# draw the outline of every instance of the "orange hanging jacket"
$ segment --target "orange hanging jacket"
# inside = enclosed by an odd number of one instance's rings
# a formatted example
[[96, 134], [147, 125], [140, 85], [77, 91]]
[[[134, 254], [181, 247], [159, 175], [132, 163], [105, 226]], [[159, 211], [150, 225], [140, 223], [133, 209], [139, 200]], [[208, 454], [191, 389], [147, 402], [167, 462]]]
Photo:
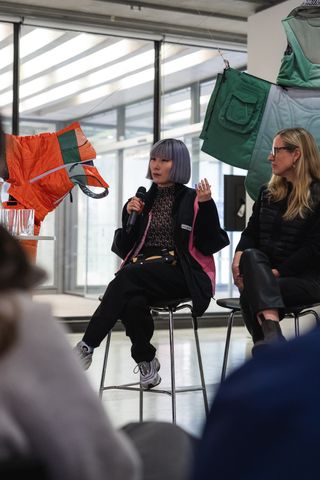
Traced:
[[[54, 210], [76, 184], [87, 194], [98, 199], [107, 195], [109, 186], [100, 175], [92, 161], [96, 156], [95, 150], [83, 133], [78, 122], [74, 122], [62, 130], [52, 133], [43, 133], [31, 136], [19, 136], [6, 134], [6, 160], [9, 176], [6, 180], [10, 185], [8, 192], [16, 202], [12, 206], [12, 202], [4, 203], [4, 208], [33, 208], [35, 212], [35, 234], [39, 234], [41, 222], [49, 212]], [[24, 246], [30, 245], [31, 255], [35, 257], [37, 243], [33, 241], [24, 241]], [[103, 192], [99, 194], [93, 194], [87, 186], [103, 187]]]

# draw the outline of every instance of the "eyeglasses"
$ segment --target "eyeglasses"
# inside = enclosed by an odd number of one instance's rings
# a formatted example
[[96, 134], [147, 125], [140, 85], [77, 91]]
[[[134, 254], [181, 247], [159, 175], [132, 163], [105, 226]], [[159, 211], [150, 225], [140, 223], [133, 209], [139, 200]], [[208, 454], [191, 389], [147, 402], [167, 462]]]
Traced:
[[270, 154], [275, 157], [277, 155], [280, 150], [284, 150], [291, 151], [296, 150], [294, 149], [298, 147], [293, 146], [289, 146], [277, 147], [273, 146], [271, 151]]

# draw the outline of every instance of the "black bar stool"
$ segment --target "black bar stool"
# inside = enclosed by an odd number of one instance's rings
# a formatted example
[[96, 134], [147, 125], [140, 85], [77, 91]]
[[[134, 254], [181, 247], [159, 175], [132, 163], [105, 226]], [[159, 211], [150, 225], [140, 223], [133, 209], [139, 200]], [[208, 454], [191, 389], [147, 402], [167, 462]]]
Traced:
[[[143, 422], [143, 392], [156, 394], [163, 393], [171, 396], [172, 404], [172, 422], [176, 424], [176, 393], [198, 391], [202, 391], [206, 416], [208, 416], [209, 410], [207, 394], [204, 376], [200, 345], [198, 335], [198, 323], [197, 318], [194, 314], [192, 304], [190, 299], [178, 299], [176, 300], [165, 301], [152, 306], [151, 309], [156, 312], [163, 312], [168, 313], [169, 326], [170, 358], [171, 388], [167, 389], [156, 388], [148, 390], [141, 389], [139, 382], [120, 385], [111, 385], [105, 386], [105, 381], [108, 357], [109, 353], [112, 331], [110, 331], [107, 337], [104, 359], [99, 392], [100, 398], [102, 398], [103, 392], [110, 389], [127, 390], [134, 390], [139, 392], [139, 421]], [[190, 310], [191, 314], [197, 354], [199, 373], [201, 382], [201, 386], [194, 386], [176, 387], [175, 378], [174, 336], [174, 314], [175, 312], [186, 308]]]
[[[241, 312], [241, 310], [239, 298], [222, 298], [216, 300], [216, 304], [224, 308], [230, 309], [227, 325], [227, 331], [225, 345], [222, 368], [221, 377], [221, 382], [225, 380], [227, 366], [230, 342], [232, 328], [235, 314]], [[315, 309], [320, 306], [320, 303], [313, 304], [301, 305], [297, 306], [288, 308], [285, 311], [285, 317], [294, 319], [295, 336], [299, 336], [300, 332], [299, 323], [299, 318], [308, 314], [314, 315], [316, 322], [319, 327], [320, 323], [320, 319], [319, 315]]]

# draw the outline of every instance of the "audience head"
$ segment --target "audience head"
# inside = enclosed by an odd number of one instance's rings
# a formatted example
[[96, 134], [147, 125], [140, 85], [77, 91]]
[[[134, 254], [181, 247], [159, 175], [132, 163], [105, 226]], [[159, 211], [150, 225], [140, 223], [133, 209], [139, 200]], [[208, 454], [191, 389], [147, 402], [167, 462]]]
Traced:
[[[161, 158], [168, 160], [172, 160], [172, 167], [170, 173], [170, 181], [175, 183], [186, 184], [189, 182], [191, 174], [191, 163], [189, 151], [184, 143], [180, 140], [171, 138], [161, 140], [154, 144], [150, 153], [150, 159]], [[149, 165], [147, 174], [147, 178], [152, 179]]]
[[17, 240], [10, 235], [5, 228], [0, 225], [0, 292], [14, 289], [23, 290], [30, 290], [43, 281], [46, 276], [45, 272], [38, 267], [31, 264], [28, 259], [23, 249]]
[[[31, 264], [19, 242], [10, 235], [5, 228], [0, 225], [0, 294], [8, 294], [12, 291], [28, 291], [32, 289], [45, 279], [45, 272], [41, 269]], [[15, 305], [8, 306], [8, 311], [0, 310], [0, 357], [12, 345], [17, 333], [17, 324], [16, 319], [18, 312], [15, 311]]]

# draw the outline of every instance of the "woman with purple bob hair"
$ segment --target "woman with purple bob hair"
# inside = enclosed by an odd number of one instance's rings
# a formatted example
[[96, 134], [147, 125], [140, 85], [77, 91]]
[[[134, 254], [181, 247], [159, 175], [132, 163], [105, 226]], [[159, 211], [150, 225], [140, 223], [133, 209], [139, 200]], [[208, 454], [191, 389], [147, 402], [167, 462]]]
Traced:
[[[207, 308], [214, 293], [215, 281], [215, 272], [213, 254], [230, 243], [225, 231], [221, 229], [216, 206], [211, 196], [211, 188], [206, 178], [201, 180], [194, 189], [187, 187], [191, 173], [191, 164], [189, 152], [185, 144], [179, 139], [163, 139], [152, 146], [146, 177], [152, 180], [151, 188], [145, 193], [139, 189], [136, 195], [129, 199], [123, 208], [122, 228], [116, 229], [112, 250], [124, 260], [114, 279], [109, 284], [98, 308], [92, 316], [83, 338], [75, 348], [84, 368], [89, 368], [94, 348], [98, 347], [118, 319], [121, 319], [132, 342], [131, 353], [139, 368], [141, 388], [150, 389], [162, 381], [159, 374], [160, 364], [155, 354], [157, 349], [150, 343], [154, 330], [154, 325], [149, 306], [160, 301], [191, 297], [195, 314], [200, 317]], [[132, 215], [136, 217], [136, 221], [131, 223]]]

